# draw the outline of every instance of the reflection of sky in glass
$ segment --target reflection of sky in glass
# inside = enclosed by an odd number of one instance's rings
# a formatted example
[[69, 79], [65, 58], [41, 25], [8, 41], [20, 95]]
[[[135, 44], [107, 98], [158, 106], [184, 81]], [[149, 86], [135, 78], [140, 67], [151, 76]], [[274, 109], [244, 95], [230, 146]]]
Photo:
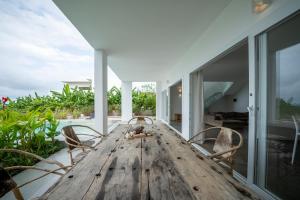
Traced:
[[279, 92], [278, 96], [286, 101], [287, 101], [291, 98], [293, 98], [292, 104], [299, 104], [300, 106], [300, 43], [297, 44], [282, 50], [278, 51], [277, 51], [276, 55], [277, 57], [277, 61], [279, 61], [279, 65], [277, 69], [278, 71], [279, 69], [279, 86]]

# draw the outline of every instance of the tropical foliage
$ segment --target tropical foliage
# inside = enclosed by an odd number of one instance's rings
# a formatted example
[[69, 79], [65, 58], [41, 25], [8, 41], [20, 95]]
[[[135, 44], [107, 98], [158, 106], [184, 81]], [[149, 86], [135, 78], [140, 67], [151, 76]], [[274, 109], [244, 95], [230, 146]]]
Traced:
[[[15, 111], [7, 109], [0, 111], [0, 148], [14, 148], [37, 154], [43, 157], [48, 157], [48, 156], [62, 148], [64, 146], [54, 139], [58, 135], [57, 128], [59, 124], [58, 120], [56, 120], [52, 111], [48, 109], [42, 112], [38, 111], [33, 111], [22, 113]], [[34, 159], [16, 155], [11, 153], [0, 153], [0, 165], [8, 166], [19, 165], [31, 165], [36, 162]]]
[[51, 91], [51, 94], [46, 96], [40, 96], [35, 93], [35, 97], [30, 96], [32, 95], [17, 98], [15, 101], [11, 101], [8, 107], [8, 109], [14, 110], [23, 113], [34, 111], [38, 110], [42, 112], [46, 110], [50, 110], [54, 112], [55, 116], [60, 119], [63, 119], [70, 115], [74, 116], [76, 119], [81, 114], [89, 115], [94, 112], [94, 93], [90, 90], [81, 90], [77, 88], [71, 89], [67, 83], [61, 92]]
[[[133, 113], [135, 113], [135, 115], [155, 115], [156, 103], [156, 97], [155, 90], [154, 86], [150, 85], [145, 85], [140, 89], [134, 88], [132, 91]], [[116, 87], [112, 87], [108, 92], [108, 109], [109, 113], [111, 113], [115, 112], [120, 113], [121, 111], [121, 89], [120, 89]]]
[[[47, 110], [51, 110], [54, 114], [56, 118], [61, 119], [65, 119], [68, 115], [78, 118], [82, 114], [89, 116], [93, 114], [94, 110], [94, 93], [90, 90], [81, 90], [77, 88], [72, 89], [66, 84], [61, 92], [51, 91], [51, 94], [46, 96], [39, 96], [36, 92], [34, 97], [30, 95], [24, 97], [20, 97], [15, 100], [9, 102], [8, 109], [16, 111], [23, 113], [35, 111], [45, 112], [43, 111]], [[132, 92], [133, 108], [133, 112], [137, 115], [155, 115], [156, 98], [154, 86], [150, 84], [146, 84], [140, 89], [134, 88]], [[107, 93], [108, 101], [108, 110], [109, 114], [115, 113], [120, 114], [121, 112], [121, 89], [116, 87], [112, 87]]]
[[[80, 114], [91, 115], [94, 111], [94, 93], [90, 90], [81, 90], [77, 88], [72, 89], [66, 84], [61, 92], [51, 91], [51, 94], [46, 96], [39, 96], [36, 92], [34, 97], [30, 96], [20, 97], [13, 101], [8, 98], [2, 98], [3, 103], [0, 107], [0, 148], [14, 148], [37, 154], [45, 158], [62, 148], [62, 144], [55, 139], [58, 134], [57, 129], [59, 125], [58, 119], [66, 118], [69, 114], [75, 118], [79, 118]], [[153, 85], [146, 85], [140, 89], [133, 89], [132, 93], [133, 105], [133, 112], [137, 115], [154, 115], [156, 102], [155, 91]], [[0, 166], [25, 165], [33, 165], [37, 160], [9, 153], [0, 153]], [[115, 112], [120, 114], [121, 104], [121, 89], [114, 87], [107, 92], [109, 113]]]
[[119, 114], [121, 111], [121, 90], [118, 88], [114, 86], [109, 90], [107, 94], [108, 104], [108, 110], [109, 114], [113, 114], [114, 112]]
[[154, 90], [155, 89], [147, 85], [141, 90], [136, 89], [138, 88], [133, 89], [132, 94], [133, 108], [133, 112], [137, 115], [155, 115], [156, 107], [156, 95]]

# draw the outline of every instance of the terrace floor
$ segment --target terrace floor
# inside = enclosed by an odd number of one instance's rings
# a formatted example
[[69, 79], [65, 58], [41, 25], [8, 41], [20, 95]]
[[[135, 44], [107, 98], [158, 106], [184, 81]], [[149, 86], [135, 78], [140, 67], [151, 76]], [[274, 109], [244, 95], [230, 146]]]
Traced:
[[156, 124], [153, 128], [155, 133], [151, 137], [128, 140], [124, 138], [123, 132], [127, 125], [120, 125], [110, 134], [101, 141], [96, 150], [91, 152], [65, 175], [49, 192], [44, 195], [42, 199], [147, 199], [250, 199], [257, 199], [256, 195], [235, 180], [222, 168], [206, 158], [166, 126], [161, 124]]

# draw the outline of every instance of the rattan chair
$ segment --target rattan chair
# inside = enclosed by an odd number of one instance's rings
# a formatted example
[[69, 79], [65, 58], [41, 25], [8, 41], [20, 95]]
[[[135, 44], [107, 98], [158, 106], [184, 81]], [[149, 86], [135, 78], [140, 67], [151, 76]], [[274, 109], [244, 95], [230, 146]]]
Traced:
[[138, 131], [138, 133], [134, 138], [144, 137], [149, 136], [151, 136], [153, 131], [154, 126], [154, 122], [153, 121], [150, 117], [142, 116], [137, 116], [130, 119], [127, 124], [129, 124], [128, 125], [124, 133], [125, 133], [125, 135], [133, 131], [136, 132]]
[[[189, 140], [187, 141], [191, 144], [194, 144], [201, 145], [208, 141], [214, 141], [213, 149], [213, 153], [207, 156], [208, 158], [213, 160], [218, 163], [224, 161], [229, 163], [230, 171], [232, 174], [233, 170], [234, 160], [234, 156], [239, 149], [240, 149], [243, 144], [243, 139], [242, 135], [238, 132], [232, 129], [224, 127], [213, 127], [207, 129], [200, 132], [194, 136]], [[206, 137], [209, 131], [211, 131], [212, 130], [220, 130], [216, 137]], [[237, 135], [238, 137], [238, 144], [236, 145], [233, 144], [233, 134]]]
[[[20, 150], [16, 149], [0, 149], [0, 153], [14, 153], [29, 157], [45, 162], [49, 164], [53, 164], [58, 166], [58, 168], [54, 169], [46, 169], [40, 168], [36, 166], [14, 166], [6, 167], [4, 168], [0, 167], [0, 198], [10, 191], [12, 191], [14, 195], [17, 200], [22, 200], [24, 199], [22, 194], [19, 189], [20, 188], [35, 181], [44, 177], [50, 174], [54, 174], [57, 175], [62, 176], [67, 172], [69, 167], [72, 167], [70, 166], [66, 166], [59, 162], [55, 160], [45, 159], [35, 154]], [[8, 172], [8, 171], [15, 170], [24, 170], [27, 169], [31, 169], [45, 172], [45, 173], [39, 176], [19, 185], [16, 184], [16, 183], [11, 177]]]
[[[128, 121], [128, 125], [131, 124], [142, 125], [152, 125], [154, 124], [152, 119], [150, 117], [142, 116], [137, 116], [132, 118]], [[136, 121], [134, 124], [134, 120], [136, 120]]]
[[[70, 125], [63, 127], [61, 131], [62, 134], [65, 138], [65, 143], [67, 144], [68, 148], [68, 152], [70, 156], [70, 160], [72, 165], [74, 165], [75, 164], [72, 152], [79, 149], [82, 149], [82, 152], [87, 153], [86, 150], [86, 149], [95, 150], [95, 147], [91, 145], [87, 144], [90, 142], [96, 139], [100, 139], [105, 136], [104, 135], [92, 128], [88, 126], [80, 125]], [[79, 127], [86, 128], [93, 131], [93, 132], [97, 134], [95, 135], [83, 133], [76, 133], [74, 129], [73, 128], [75, 127]], [[90, 138], [86, 140], [80, 140], [78, 136], [84, 136]]]

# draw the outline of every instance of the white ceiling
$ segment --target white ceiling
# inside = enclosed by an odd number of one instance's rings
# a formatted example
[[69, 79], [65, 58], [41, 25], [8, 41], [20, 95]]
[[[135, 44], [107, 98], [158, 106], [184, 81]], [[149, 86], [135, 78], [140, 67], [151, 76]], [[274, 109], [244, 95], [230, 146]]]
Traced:
[[247, 41], [241, 43], [236, 47], [226, 52], [225, 51], [226, 55], [222, 56], [206, 66], [203, 70], [203, 77], [204, 81], [219, 82], [232, 82], [234, 83], [231, 87], [227, 92], [227, 94], [232, 94], [236, 93], [239, 89], [243, 87], [247, 84], [249, 79], [248, 54], [248, 45]]
[[54, 0], [55, 3], [82, 34], [94, 49], [104, 49], [109, 55], [108, 61], [110, 66], [122, 80], [143, 81], [151, 81], [160, 80], [167, 71], [167, 69], [173, 66], [178, 60], [191, 46], [196, 39], [204, 32], [231, 0], [84, 0]]
[[222, 56], [211, 63], [204, 67], [203, 72], [204, 81], [219, 81], [232, 82], [239, 81], [243, 80], [248, 81], [248, 43], [246, 42], [242, 42], [238, 47], [233, 49], [234, 50], [229, 50], [226, 55]]

